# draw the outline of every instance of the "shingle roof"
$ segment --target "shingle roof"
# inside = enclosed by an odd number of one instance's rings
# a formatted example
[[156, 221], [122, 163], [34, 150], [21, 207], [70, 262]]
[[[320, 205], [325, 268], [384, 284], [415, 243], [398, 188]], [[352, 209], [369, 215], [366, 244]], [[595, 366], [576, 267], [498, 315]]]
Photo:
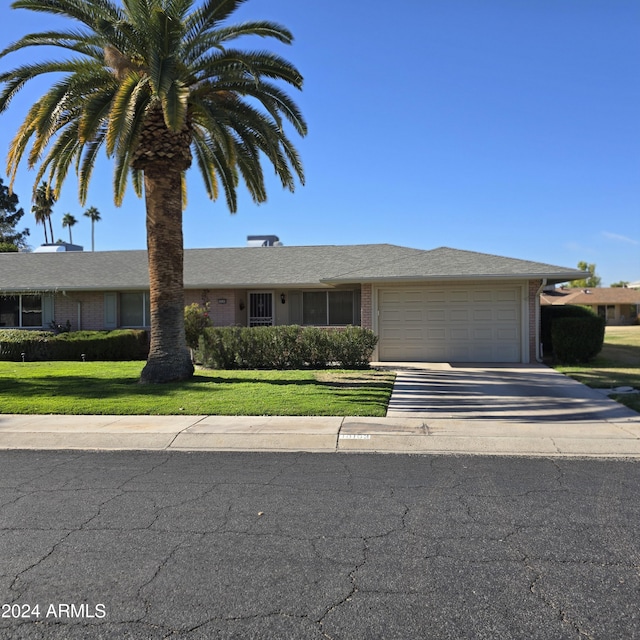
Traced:
[[557, 290], [552, 293], [546, 293], [542, 294], [541, 299], [542, 304], [549, 305], [581, 305], [604, 304], [640, 304], [640, 290], [620, 287], [608, 288], [572, 289], [563, 289]]
[[[585, 276], [576, 270], [545, 264], [447, 248], [421, 250], [387, 244], [341, 245], [294, 247], [187, 249], [185, 253], [184, 283], [186, 288], [274, 287], [330, 286], [338, 283], [357, 282], [476, 279], [521, 279], [545, 277], [551, 282], [561, 282]], [[145, 289], [149, 286], [146, 250], [124, 251], [45, 253], [0, 253], [0, 291], [15, 291]]]

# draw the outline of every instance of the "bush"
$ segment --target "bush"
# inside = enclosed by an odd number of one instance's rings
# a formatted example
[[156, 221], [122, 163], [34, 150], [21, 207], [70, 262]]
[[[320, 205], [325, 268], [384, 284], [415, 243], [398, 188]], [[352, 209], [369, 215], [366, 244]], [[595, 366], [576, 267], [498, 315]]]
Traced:
[[21, 361], [24, 353], [24, 359], [28, 361], [51, 359], [47, 357], [50, 352], [50, 341], [54, 336], [53, 332], [44, 331], [13, 329], [0, 330], [0, 360], [9, 361]]
[[358, 327], [349, 327], [343, 331], [332, 332], [331, 340], [333, 343], [333, 359], [343, 368], [347, 368], [351, 369], [368, 367], [372, 353], [377, 343], [377, 338], [373, 332], [362, 329]]
[[20, 361], [24, 352], [26, 361], [67, 360], [81, 360], [83, 356], [87, 360], [102, 360], [113, 361], [146, 359], [148, 352], [148, 344], [146, 330], [78, 331], [55, 335], [51, 332], [22, 330], [0, 330], [0, 360]]
[[59, 334], [52, 341], [52, 360], [80, 360], [83, 356], [87, 360], [120, 361], [145, 359], [148, 353], [147, 334], [145, 330], [137, 330], [128, 329], [101, 332], [97, 331], [79, 331]]
[[540, 337], [543, 347], [543, 351], [545, 355], [549, 355], [553, 353], [552, 327], [556, 319], [563, 318], [578, 318], [593, 317], [597, 315], [588, 307], [576, 305], [564, 305], [560, 306], [541, 306], [541, 318]]
[[588, 317], [572, 317], [556, 318], [553, 323], [552, 330], [552, 340], [554, 359], [561, 364], [576, 364], [585, 363], [594, 358], [601, 351], [604, 341], [606, 319], [593, 314]]
[[200, 337], [205, 329], [212, 326], [212, 322], [209, 313], [209, 302], [202, 306], [197, 303], [194, 303], [185, 307], [184, 312], [184, 319], [186, 339], [187, 345], [192, 349], [197, 349]]
[[344, 368], [354, 368], [367, 367], [378, 338], [369, 330], [358, 327], [349, 327], [344, 330], [329, 330], [294, 325], [288, 326], [245, 328], [237, 327], [206, 328], [202, 334], [195, 359], [207, 367], [221, 369], [263, 369], [322, 368], [336, 364]]
[[301, 347], [301, 358], [308, 367], [314, 369], [319, 369], [327, 367], [329, 363], [334, 361], [331, 346], [333, 342], [331, 335], [333, 332], [315, 327], [308, 327], [304, 329], [304, 338]]
[[231, 369], [242, 368], [241, 363], [243, 359], [242, 339], [243, 329], [239, 327], [223, 327], [219, 328], [206, 328], [200, 337], [198, 348], [195, 354], [196, 361], [201, 363], [208, 367], [216, 369]]

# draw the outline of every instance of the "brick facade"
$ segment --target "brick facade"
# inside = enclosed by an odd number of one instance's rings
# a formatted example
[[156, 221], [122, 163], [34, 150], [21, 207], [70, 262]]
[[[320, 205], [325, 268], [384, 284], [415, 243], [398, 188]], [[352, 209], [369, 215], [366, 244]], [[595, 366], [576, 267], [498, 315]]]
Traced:
[[[237, 318], [238, 298], [236, 290], [212, 289], [206, 289], [204, 290], [185, 290], [185, 306], [193, 303], [204, 304], [209, 303], [209, 311], [210, 317], [214, 326], [228, 326], [237, 324]], [[226, 300], [223, 304], [222, 300]]]
[[104, 315], [104, 294], [100, 292], [74, 292], [70, 293], [57, 293], [54, 300], [54, 322], [60, 325], [65, 325], [69, 322], [72, 330], [99, 330], [104, 329], [105, 320]]
[[361, 325], [363, 328], [372, 329], [373, 327], [372, 295], [372, 285], [369, 283], [364, 283], [361, 288]]

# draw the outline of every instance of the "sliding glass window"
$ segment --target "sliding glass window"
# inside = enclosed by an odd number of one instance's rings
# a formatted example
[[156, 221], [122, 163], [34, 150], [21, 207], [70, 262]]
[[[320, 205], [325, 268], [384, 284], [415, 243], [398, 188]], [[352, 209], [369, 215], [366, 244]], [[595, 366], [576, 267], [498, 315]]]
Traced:
[[0, 296], [0, 327], [11, 328], [37, 328], [42, 327], [42, 297], [39, 295], [25, 295]]
[[354, 291], [333, 290], [331, 291], [311, 291], [303, 292], [303, 325], [336, 326], [354, 324]]
[[120, 293], [120, 326], [125, 327], [146, 327], [150, 325], [149, 294], [145, 292]]

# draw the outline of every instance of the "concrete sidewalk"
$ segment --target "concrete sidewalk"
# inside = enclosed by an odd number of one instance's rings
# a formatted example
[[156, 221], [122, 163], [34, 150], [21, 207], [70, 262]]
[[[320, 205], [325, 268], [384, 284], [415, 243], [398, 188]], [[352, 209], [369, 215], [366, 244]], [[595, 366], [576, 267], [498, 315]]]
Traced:
[[208, 451], [236, 450], [251, 451], [370, 452], [551, 456], [640, 457], [640, 415], [613, 420], [552, 422], [546, 423], [472, 419], [328, 417], [238, 417], [216, 416], [103, 416], [9, 415], [0, 415], [0, 449], [41, 449]]

